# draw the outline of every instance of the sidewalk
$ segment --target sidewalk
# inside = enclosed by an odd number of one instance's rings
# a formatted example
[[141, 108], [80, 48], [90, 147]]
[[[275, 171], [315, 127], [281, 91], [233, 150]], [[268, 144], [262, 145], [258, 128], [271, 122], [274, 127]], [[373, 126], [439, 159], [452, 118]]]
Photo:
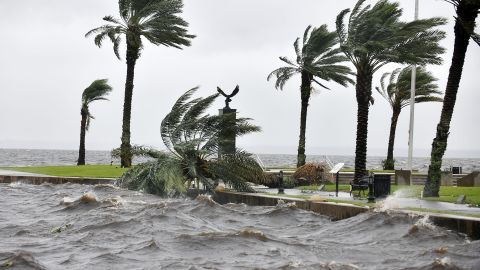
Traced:
[[[378, 199], [376, 201], [375, 208], [386, 211], [387, 210], [402, 210], [419, 211], [420, 209], [424, 212], [445, 212], [446, 214], [450, 214], [464, 216], [469, 216], [474, 215], [480, 217], [480, 208], [476, 207], [471, 207], [466, 204], [459, 204], [444, 202], [423, 200], [418, 198], [408, 198], [402, 197], [396, 194], [392, 194], [386, 198]], [[296, 196], [311, 196], [315, 195], [330, 200], [338, 200], [348, 204], [349, 202], [356, 203], [367, 203], [366, 199], [352, 198], [348, 192], [339, 192], [337, 197], [335, 196], [335, 192], [313, 191], [303, 191], [296, 189], [285, 189], [285, 195]], [[257, 191], [264, 192], [273, 195], [277, 193], [279, 189], [268, 188], [257, 189]]]
[[8, 170], [0, 169], [0, 175], [5, 176], [46, 176], [48, 175], [37, 174], [25, 172], [14, 171]]

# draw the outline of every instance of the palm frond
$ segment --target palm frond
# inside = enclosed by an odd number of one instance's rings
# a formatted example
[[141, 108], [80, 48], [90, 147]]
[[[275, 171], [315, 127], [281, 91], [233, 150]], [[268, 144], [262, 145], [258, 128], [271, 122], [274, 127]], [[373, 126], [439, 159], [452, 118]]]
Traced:
[[187, 180], [184, 175], [182, 169], [178, 160], [169, 156], [163, 156], [154, 161], [147, 162], [134, 166], [118, 179], [118, 184], [122, 187], [130, 189], [137, 190], [152, 194], [171, 197], [179, 194], [185, 192], [185, 183]]
[[228, 185], [231, 185], [235, 190], [247, 192], [253, 192], [253, 189], [246, 183], [249, 182], [258, 183], [263, 182], [264, 177], [263, 170], [253, 157], [248, 153], [237, 149], [236, 153], [229, 155], [224, 155], [221, 160], [216, 160], [210, 163], [209, 169], [215, 176], [215, 177], [220, 179]]
[[296, 64], [286, 57], [280, 57], [281, 60], [292, 67], [282, 67], [273, 71], [267, 76], [267, 81], [276, 76], [275, 88], [282, 90], [286, 82], [294, 75], [305, 71], [313, 75], [312, 81], [324, 88], [329, 89], [320, 79], [326, 81], [332, 80], [337, 83], [345, 86], [350, 83], [353, 84], [354, 82], [349, 76], [353, 74], [349, 67], [339, 64], [348, 60], [345, 56], [341, 55], [342, 51], [338, 48], [333, 47], [338, 44], [338, 39], [336, 32], [329, 32], [326, 25], [322, 25], [317, 28], [307, 27], [303, 35], [303, 43], [300, 42], [300, 38], [297, 38], [294, 43], [294, 47], [297, 58]]
[[348, 29], [345, 25], [345, 17], [349, 12], [349, 10], [343, 10], [337, 17], [337, 32], [343, 52], [358, 69], [363, 69], [367, 68], [375, 72], [381, 67], [390, 62], [421, 65], [426, 64], [438, 64], [442, 62], [440, 56], [445, 50], [439, 45], [439, 41], [444, 38], [445, 33], [435, 28], [446, 23], [445, 19], [439, 18], [433, 18], [415, 21], [407, 23], [400, 21], [402, 13], [398, 3], [382, 0], [377, 2], [372, 6], [367, 5], [363, 6], [365, 0], [359, 0], [353, 10], [348, 20]]
[[163, 45], [169, 47], [174, 47], [180, 49], [184, 46], [191, 46], [191, 39], [196, 37], [188, 33], [187, 28], [189, 24], [178, 15], [182, 12], [183, 6], [182, 0], [119, 0], [119, 11], [121, 20], [111, 16], [106, 16], [102, 19], [110, 24], [105, 25], [91, 30], [85, 35], [87, 37], [93, 34], [97, 34], [94, 40], [97, 46], [101, 46], [104, 39], [108, 36], [112, 42], [115, 55], [120, 59], [118, 50], [121, 40], [120, 35], [125, 35], [125, 40], [127, 44], [136, 48], [143, 49], [142, 37], [155, 45]]
[[[410, 105], [411, 85], [412, 66], [408, 66], [402, 69], [396, 69], [390, 73], [385, 73], [382, 77], [380, 84], [382, 89], [376, 88], [379, 93], [389, 102], [392, 107], [404, 108]], [[440, 96], [442, 93], [438, 90], [438, 86], [435, 82], [438, 80], [422, 66], [416, 68], [416, 80], [415, 103], [428, 102], [436, 102], [444, 100]], [[385, 80], [390, 74], [389, 84], [385, 85]]]

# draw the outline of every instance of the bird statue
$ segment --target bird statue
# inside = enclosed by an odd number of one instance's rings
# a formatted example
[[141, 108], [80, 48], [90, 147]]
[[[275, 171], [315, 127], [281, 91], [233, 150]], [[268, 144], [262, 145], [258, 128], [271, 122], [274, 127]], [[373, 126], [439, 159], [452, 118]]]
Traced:
[[239, 91], [239, 86], [237, 85], [236, 87], [230, 95], [225, 94], [225, 92], [223, 92], [218, 86], [217, 88], [218, 94], [219, 92], [222, 96], [226, 97], [225, 104], [226, 104], [225, 107], [226, 109], [230, 109], [229, 104], [232, 100], [231, 98], [235, 96]]

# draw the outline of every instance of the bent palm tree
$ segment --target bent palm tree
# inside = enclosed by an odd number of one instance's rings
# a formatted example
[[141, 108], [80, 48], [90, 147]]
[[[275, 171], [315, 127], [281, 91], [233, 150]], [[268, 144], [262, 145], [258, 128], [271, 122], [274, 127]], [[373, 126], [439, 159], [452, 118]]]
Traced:
[[438, 56], [445, 51], [438, 43], [446, 34], [433, 28], [445, 24], [445, 19], [439, 18], [433, 18], [413, 21], [408, 23], [400, 21], [402, 13], [398, 3], [391, 3], [386, 0], [379, 1], [373, 6], [367, 5], [363, 7], [364, 0], [359, 0], [352, 10], [347, 25], [344, 21], [346, 15], [350, 13], [350, 9], [343, 10], [337, 17], [336, 25], [341, 49], [357, 69], [356, 80], [357, 120], [357, 127], [355, 157], [355, 176], [354, 181], [358, 181], [367, 174], [366, 166], [368, 124], [369, 103], [373, 104], [372, 91], [372, 77], [377, 70], [386, 64], [392, 62], [404, 64], [416, 64], [420, 65], [431, 64], [440, 64], [442, 59]]
[[312, 28], [309, 26], [305, 29], [302, 42], [298, 37], [294, 43], [296, 55], [296, 62], [292, 61], [285, 57], [280, 57], [281, 60], [289, 65], [272, 71], [268, 76], [267, 81], [276, 76], [275, 88], [282, 90], [286, 82], [294, 75], [301, 74], [301, 88], [300, 86], [301, 101], [300, 131], [297, 158], [297, 167], [304, 166], [306, 157], [305, 154], [305, 141], [307, 111], [312, 90], [312, 81], [324, 88], [329, 89], [316, 79], [328, 81], [332, 80], [337, 83], [346, 86], [354, 81], [347, 76], [352, 74], [349, 68], [338, 63], [349, 60], [341, 54], [340, 48], [332, 48], [339, 43], [335, 32], [329, 32], [326, 25], [322, 25], [318, 28]]
[[161, 45], [181, 49], [181, 46], [190, 46], [190, 40], [196, 36], [187, 34], [187, 29], [188, 23], [176, 15], [182, 12], [183, 4], [181, 0], [119, 0], [119, 4], [120, 20], [111, 16], [106, 16], [102, 19], [110, 23], [99, 27], [87, 32], [86, 37], [96, 33], [94, 41], [97, 46], [101, 47], [103, 40], [108, 37], [112, 42], [115, 55], [120, 59], [119, 48], [123, 36], [125, 38], [127, 47], [126, 51], [127, 71], [125, 87], [121, 144], [121, 167], [131, 167], [132, 156], [130, 152], [130, 125], [134, 75], [135, 64], [143, 47], [143, 38], [155, 45]]
[[219, 179], [239, 191], [253, 191], [246, 182], [261, 182], [264, 177], [262, 168], [248, 153], [238, 149], [234, 154], [223, 154], [221, 160], [217, 158], [218, 148], [220, 141], [219, 132], [232, 132], [236, 137], [253, 132], [261, 131], [259, 127], [249, 124], [247, 118], [241, 118], [234, 120], [229, 117], [214, 115], [204, 115], [204, 112], [218, 96], [217, 94], [208, 97], [189, 100], [197, 88], [188, 91], [177, 100], [171, 111], [163, 120], [161, 124], [161, 137], [169, 152], [146, 150], [142, 151], [148, 156], [155, 158], [153, 161], [137, 165], [122, 176], [119, 181], [121, 186], [131, 189], [142, 190], [148, 193], [160, 195], [174, 195], [185, 191], [192, 181], [196, 182], [197, 189], [200, 182], [208, 191], [213, 191]]
[[429, 197], [438, 197], [439, 193], [442, 161], [443, 156], [446, 151], [451, 119], [453, 114], [457, 94], [469, 41], [475, 27], [475, 21], [480, 9], [480, 1], [476, 0], [449, 0], [448, 2], [453, 3], [456, 8], [456, 12], [457, 16], [454, 28], [455, 38], [453, 55], [446, 87], [445, 94], [440, 120], [437, 126], [437, 132], [432, 144], [431, 159], [426, 183], [424, 189], [424, 196]]
[[[412, 68], [410, 66], [403, 69], [396, 69], [391, 73], [384, 73], [381, 79], [381, 87], [376, 87], [376, 89], [389, 103], [392, 109], [392, 113], [388, 146], [387, 157], [384, 163], [384, 170], [394, 170], [394, 160], [393, 156], [396, 128], [398, 119], [402, 109], [410, 105], [410, 97]], [[441, 97], [435, 96], [441, 94], [435, 81], [437, 81], [430, 72], [426, 71], [423, 67], [416, 68], [416, 80], [415, 103], [432, 102], [439, 102], [443, 100]], [[388, 85], [384, 83], [389, 76]]]
[[85, 140], [86, 132], [89, 128], [91, 120], [95, 118], [93, 116], [89, 110], [89, 106], [92, 102], [100, 100], [109, 100], [105, 97], [112, 91], [112, 87], [108, 83], [108, 79], [101, 79], [93, 81], [91, 85], [84, 90], [82, 95], [81, 116], [80, 144], [79, 147], [79, 155], [77, 165], [85, 165]]

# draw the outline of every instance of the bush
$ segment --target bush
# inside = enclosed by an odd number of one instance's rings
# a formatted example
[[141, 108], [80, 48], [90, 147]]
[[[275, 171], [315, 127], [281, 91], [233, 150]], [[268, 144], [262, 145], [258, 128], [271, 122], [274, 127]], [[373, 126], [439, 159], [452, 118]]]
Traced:
[[328, 165], [324, 163], [308, 163], [303, 166], [299, 167], [293, 175], [293, 179], [295, 179], [295, 183], [297, 186], [316, 185], [326, 182], [333, 182], [333, 176], [329, 172], [330, 169]]
[[[277, 188], [279, 187], [278, 178], [278, 173], [264, 173], [265, 177], [264, 178], [264, 182], [259, 184], [261, 184], [270, 188]], [[284, 175], [283, 180], [283, 184], [284, 188], [294, 188], [295, 186], [295, 182], [291, 175]]]

